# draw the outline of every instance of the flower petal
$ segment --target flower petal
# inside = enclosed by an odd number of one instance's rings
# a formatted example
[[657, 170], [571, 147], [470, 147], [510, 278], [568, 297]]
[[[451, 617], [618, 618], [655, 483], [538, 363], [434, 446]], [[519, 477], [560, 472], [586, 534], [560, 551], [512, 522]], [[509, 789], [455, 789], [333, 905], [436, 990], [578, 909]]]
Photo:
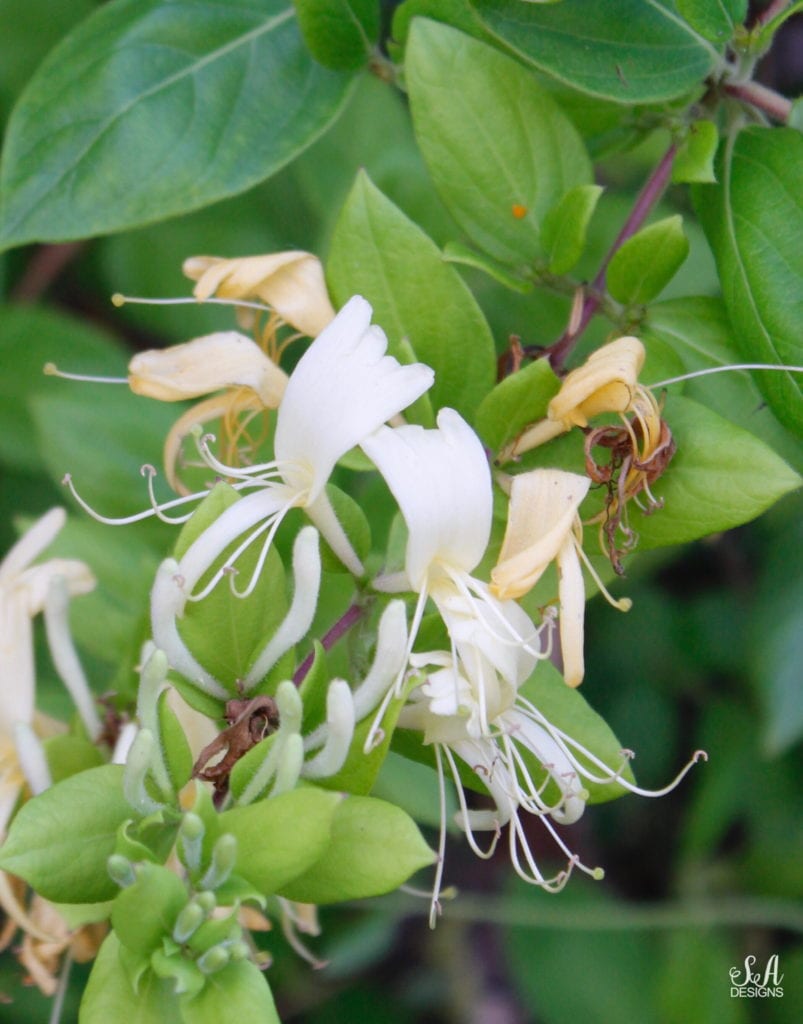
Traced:
[[304, 251], [287, 251], [278, 253], [232, 259], [212, 257], [193, 257], [185, 261], [183, 268], [185, 275], [198, 282], [194, 290], [196, 297], [202, 300], [214, 294], [224, 298], [241, 299], [258, 298], [276, 310], [282, 319], [310, 337], [316, 337], [334, 317], [335, 312], [330, 303], [321, 264], [317, 257]]
[[46, 513], [32, 525], [8, 551], [0, 567], [0, 586], [7, 586], [50, 545], [66, 522], [66, 511], [60, 507], [55, 507]]
[[560, 637], [564, 668], [564, 677], [567, 684], [572, 687], [578, 686], [582, 681], [584, 674], [584, 624], [585, 592], [581, 566], [573, 537], [569, 535], [557, 555], [559, 583], [560, 621]]
[[580, 475], [559, 470], [538, 469], [513, 477], [511, 488], [507, 528], [497, 564], [491, 571], [491, 591], [501, 598], [519, 598], [528, 592], [538, 581], [550, 562], [554, 559], [572, 529], [581, 503], [589, 490], [590, 480]]
[[638, 383], [638, 375], [645, 360], [645, 349], [640, 340], [631, 336], [624, 336], [595, 350], [584, 364], [568, 374], [564, 380], [560, 390], [549, 403], [548, 410], [549, 419], [567, 422], [567, 428], [574, 424], [582, 426], [587, 425], [588, 419], [602, 412], [626, 412]]
[[[388, 340], [379, 328], [370, 326], [371, 306], [361, 296], [354, 296], [312, 344], [293, 371], [278, 413], [275, 437], [275, 454], [287, 482], [299, 489], [308, 489], [308, 501], [313, 502], [321, 492], [339, 458], [387, 421], [421, 396], [433, 384], [434, 372], [423, 364], [401, 365], [395, 358], [385, 355]], [[282, 463], [293, 463], [286, 472]]]
[[202, 336], [185, 343], [162, 349], [149, 350], [135, 355], [129, 363], [129, 386], [134, 393], [164, 401], [174, 401], [197, 397], [231, 386], [240, 386], [252, 389], [266, 408], [275, 408], [279, 405], [287, 383], [287, 376], [259, 347], [252, 339], [235, 331], [225, 331]]
[[457, 572], [468, 573], [477, 565], [487, 546], [492, 520], [492, 494], [490, 473], [484, 449], [477, 435], [453, 409], [441, 409], [438, 415], [438, 430], [427, 430], [418, 426], [383, 428], [363, 442], [362, 447], [383, 475], [400, 507], [409, 531], [405, 569], [414, 590], [421, 591], [432, 564], [439, 560]]

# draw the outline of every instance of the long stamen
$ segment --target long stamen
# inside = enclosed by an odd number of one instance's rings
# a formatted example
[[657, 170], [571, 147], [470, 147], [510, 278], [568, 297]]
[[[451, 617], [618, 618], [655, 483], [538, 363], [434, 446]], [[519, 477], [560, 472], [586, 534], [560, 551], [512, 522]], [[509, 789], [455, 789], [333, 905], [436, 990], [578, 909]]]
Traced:
[[443, 745], [442, 750], [447, 759], [455, 786], [460, 808], [458, 818], [462, 829], [473, 852], [482, 859], [490, 859], [494, 853], [501, 834], [501, 829], [497, 821], [495, 827], [495, 833], [488, 849], [483, 851], [479, 846], [473, 834], [471, 823], [472, 817], [468, 808], [462, 781], [451, 750], [448, 746]]
[[155, 494], [153, 481], [158, 474], [156, 468], [150, 464], [144, 464], [140, 469], [140, 475], [146, 478], [150, 503], [154, 513], [159, 520], [170, 525], [178, 525], [186, 523], [193, 513], [186, 514], [182, 516], [170, 517], [165, 515], [156, 498]]
[[573, 544], [584, 565], [608, 603], [618, 610], [625, 612], [629, 611], [632, 607], [632, 600], [627, 597], [616, 599], [609, 592], [584, 550], [581, 544], [572, 533]]
[[215, 435], [211, 433], [202, 434], [199, 427], [192, 431], [199, 454], [205, 465], [222, 476], [247, 480], [255, 482], [282, 479], [281, 466], [287, 467], [290, 463], [286, 460], [282, 462], [275, 460], [260, 464], [244, 467], [233, 466], [222, 462], [216, 457], [209, 447], [216, 439]]
[[446, 828], [446, 797], [444, 772], [440, 744], [434, 744], [434, 751], [437, 769], [439, 800], [439, 837], [437, 855], [437, 861], [431, 896], [429, 920], [429, 927], [433, 930], [441, 911], [439, 898], [441, 890], [445, 860]]
[[224, 576], [232, 572], [233, 564], [247, 549], [250, 545], [275, 524], [276, 512], [257, 526], [229, 557], [224, 565], [215, 573], [207, 584], [198, 592], [188, 595], [188, 600], [195, 602], [202, 600], [210, 594]]
[[775, 364], [747, 363], [705, 368], [675, 377], [667, 379], [645, 386], [652, 390], [699, 377], [723, 372], [755, 370], [766, 371], [782, 371], [792, 373], [803, 373], [803, 366], [790, 366]]
[[[154, 507], [126, 517], [110, 517], [104, 516], [92, 508], [84, 498], [78, 493], [72, 480], [71, 474], [67, 473], [62, 479], [62, 484], [68, 487], [73, 497], [82, 509], [88, 513], [95, 520], [108, 525], [127, 525], [157, 516], [159, 512], [200, 500], [207, 495], [208, 491], [198, 492], [190, 495], [165, 502], [160, 505], [158, 512]], [[186, 518], [175, 522], [182, 522], [190, 518], [191, 512]]]
[[63, 371], [59, 369], [55, 363], [51, 362], [47, 362], [43, 367], [43, 374], [69, 380], [82, 382], [102, 384], [117, 384], [128, 385], [129, 381], [127, 377], [113, 377], [89, 375]]
[[231, 307], [255, 309], [260, 311], [271, 312], [271, 308], [264, 304], [251, 301], [212, 297], [201, 299], [193, 297], [155, 298], [127, 296], [120, 293], [114, 293], [111, 297], [112, 304], [119, 308], [126, 304], [155, 305], [159, 306], [216, 304]]

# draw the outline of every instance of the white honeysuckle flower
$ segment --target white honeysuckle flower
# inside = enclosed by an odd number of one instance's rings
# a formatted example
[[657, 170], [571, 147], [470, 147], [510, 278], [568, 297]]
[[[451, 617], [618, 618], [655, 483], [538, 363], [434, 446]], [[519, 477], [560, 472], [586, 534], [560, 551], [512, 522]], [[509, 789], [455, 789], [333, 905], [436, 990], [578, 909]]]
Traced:
[[[199, 442], [200, 455], [212, 470], [230, 479], [237, 490], [256, 489], [257, 493], [225, 510], [213, 528], [228, 536], [228, 543], [251, 531], [231, 561], [264, 533], [263, 558], [284, 515], [293, 507], [302, 507], [346, 567], [357, 576], [364, 571], [326, 495], [325, 486], [337, 461], [374, 431], [421, 396], [433, 383], [433, 371], [422, 364], [402, 365], [386, 354], [387, 339], [379, 327], [371, 325], [371, 306], [361, 296], [354, 296], [314, 341], [298, 363], [290, 378], [277, 414], [273, 461], [249, 467], [229, 466], [219, 461], [210, 451], [206, 437]], [[122, 524], [165, 512], [201, 498], [206, 492], [175, 499], [128, 518], [111, 520], [97, 515], [76, 493], [69, 476], [65, 479], [79, 503], [101, 521]], [[189, 515], [170, 521], [186, 521]]]
[[558, 573], [561, 648], [566, 682], [573, 687], [580, 684], [584, 675], [584, 625], [585, 591], [581, 566], [582, 559], [608, 600], [620, 610], [628, 610], [632, 603], [627, 599], [613, 600], [585, 555], [582, 546], [582, 527], [578, 510], [590, 487], [589, 479], [574, 473], [553, 469], [537, 469], [513, 477], [509, 482], [510, 499], [507, 528], [497, 564], [491, 571], [491, 590], [499, 599], [519, 598], [535, 586], [550, 563], [555, 560]]
[[318, 257], [303, 251], [287, 251], [276, 253], [230, 259], [206, 256], [190, 257], [183, 263], [184, 275], [197, 282], [193, 293], [198, 300], [203, 301], [214, 295], [235, 300], [259, 299], [275, 310], [281, 319], [309, 337], [316, 337], [336, 316], [328, 296], [322, 265]]
[[[408, 528], [404, 585], [419, 594], [411, 626], [408, 653], [412, 649], [428, 598], [434, 602], [449, 631], [453, 657], [477, 686], [479, 697], [478, 733], [488, 732], [489, 708], [498, 701], [497, 688], [507, 688], [511, 697], [542, 656], [539, 632], [527, 614], [513, 601], [500, 601], [485, 583], [471, 576], [485, 551], [490, 534], [492, 514], [492, 484], [486, 455], [478, 436], [453, 409], [441, 409], [434, 431], [417, 426], [383, 427], [361, 444], [382, 474], [399, 505]], [[400, 692], [403, 670], [380, 708], [380, 718], [389, 700]], [[376, 589], [399, 588], [397, 578], [385, 583], [380, 576], [375, 582]]]
[[[507, 826], [511, 861], [519, 877], [552, 893], [562, 889], [575, 866], [597, 880], [603, 876], [602, 869], [587, 867], [571, 852], [551, 822], [568, 825], [578, 821], [590, 796], [584, 784], [617, 784], [636, 794], [658, 797], [672, 790], [703, 755], [699, 750], [669, 785], [657, 791], [642, 789], [622, 776], [633, 753], [623, 749], [621, 765], [613, 769], [571, 736], [548, 720], [532, 702], [519, 693], [489, 711], [485, 695], [447, 652], [416, 653], [411, 660], [423, 678], [400, 713], [397, 727], [420, 731], [425, 745], [433, 745], [441, 795], [441, 832], [438, 864], [432, 899], [430, 923], [437, 917], [445, 841], [445, 779], [447, 766], [456, 788], [460, 810], [455, 819], [476, 855], [487, 859], [494, 851], [503, 827]], [[541, 872], [530, 849], [521, 818], [522, 813], [537, 816], [567, 861], [566, 868], [550, 879]], [[494, 811], [470, 811], [455, 758], [471, 767], [496, 804]], [[494, 832], [489, 849], [478, 846], [474, 831]], [[490, 719], [487, 732], [478, 732], [475, 726], [481, 720], [483, 703]], [[544, 798], [548, 783], [555, 785], [559, 796], [552, 804]], [[540, 767], [543, 778], [533, 779], [533, 757]], [[511, 692], [499, 686], [499, 694]]]
[[92, 737], [99, 733], [99, 723], [91, 694], [72, 645], [67, 618], [68, 595], [86, 594], [95, 587], [95, 578], [84, 562], [57, 558], [33, 564], [52, 542], [66, 521], [66, 512], [55, 507], [39, 519], [10, 550], [0, 565], [0, 767], [0, 831], [2, 835], [25, 782], [15, 741], [15, 726], [35, 727], [35, 699], [36, 685], [33, 638], [33, 618], [43, 611], [47, 618], [47, 632], [56, 669], [65, 682]]

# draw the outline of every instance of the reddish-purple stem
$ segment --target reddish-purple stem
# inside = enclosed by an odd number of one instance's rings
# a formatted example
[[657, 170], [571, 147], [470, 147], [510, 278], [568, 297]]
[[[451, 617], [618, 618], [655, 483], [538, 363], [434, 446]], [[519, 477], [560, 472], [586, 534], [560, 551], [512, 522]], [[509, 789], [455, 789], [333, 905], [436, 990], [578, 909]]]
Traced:
[[769, 115], [773, 119], [783, 124], [788, 122], [792, 108], [791, 101], [757, 82], [751, 81], [743, 83], [729, 83], [724, 86], [724, 92], [736, 97]]
[[567, 330], [549, 350], [550, 363], [555, 371], [559, 371], [579, 338], [600, 306], [604, 293], [607, 268], [611, 260], [620, 247], [639, 230], [662, 195], [670, 179], [673, 162], [677, 146], [673, 143], [668, 149], [642, 189], [625, 223], [605, 257], [599, 271], [593, 281], [583, 305], [582, 313], [574, 330]]
[[[349, 631], [364, 614], [364, 608], [358, 604], [352, 604], [344, 614], [327, 632], [321, 640], [321, 644], [326, 651], [330, 650], [339, 639]], [[293, 675], [293, 681], [296, 686], [300, 686], [312, 666], [314, 659], [314, 652], [311, 652], [304, 660]]]

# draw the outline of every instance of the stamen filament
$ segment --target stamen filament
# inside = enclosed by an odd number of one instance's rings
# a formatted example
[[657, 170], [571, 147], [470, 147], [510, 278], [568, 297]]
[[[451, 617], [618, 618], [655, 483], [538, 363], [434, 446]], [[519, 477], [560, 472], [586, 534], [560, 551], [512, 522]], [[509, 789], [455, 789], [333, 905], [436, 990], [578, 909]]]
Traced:
[[667, 379], [645, 386], [652, 390], [699, 377], [722, 372], [754, 370], [767, 371], [783, 371], [791, 373], [803, 373], [803, 366], [790, 366], [775, 364], [747, 363], [705, 368], [675, 377]]
[[51, 362], [47, 362], [43, 367], [43, 374], [53, 376], [63, 379], [89, 383], [108, 384], [119, 384], [128, 385], [129, 382], [127, 377], [114, 377], [87, 375], [63, 371], [59, 369], [55, 363]]

